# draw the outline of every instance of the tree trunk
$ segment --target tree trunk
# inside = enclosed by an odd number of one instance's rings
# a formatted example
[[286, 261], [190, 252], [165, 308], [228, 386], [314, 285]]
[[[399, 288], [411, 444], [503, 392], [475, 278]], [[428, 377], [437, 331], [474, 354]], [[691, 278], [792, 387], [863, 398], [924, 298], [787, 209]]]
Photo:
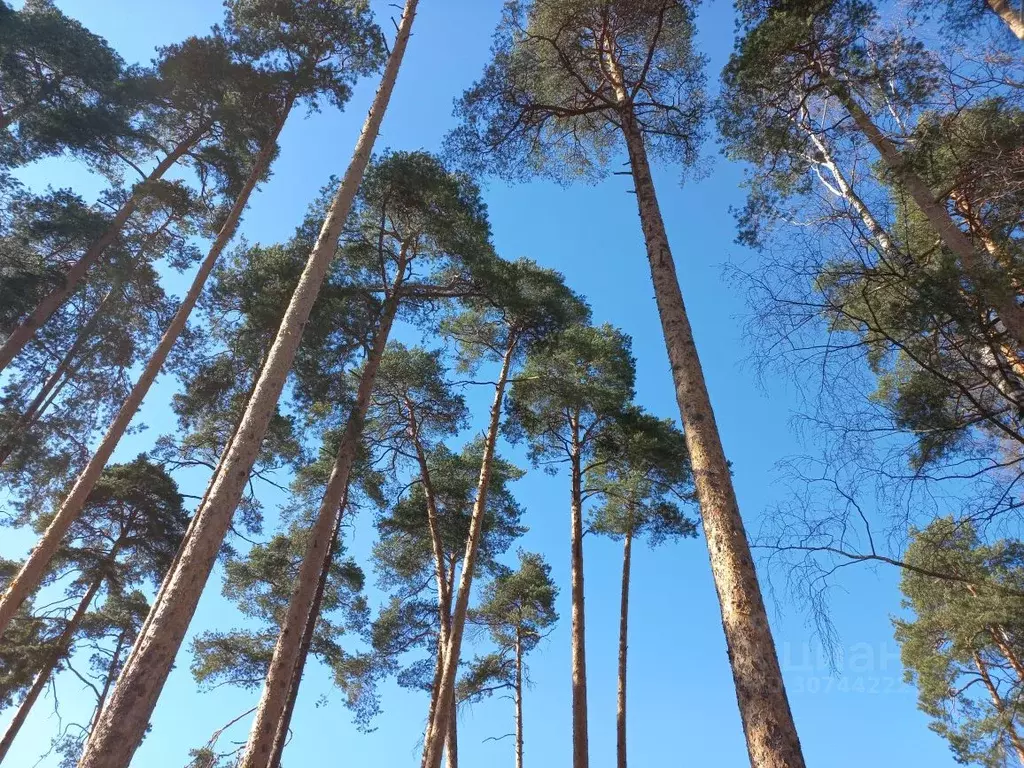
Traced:
[[29, 690], [26, 694], [0, 742], [0, 764], [5, 759], [17, 735], [37, 700], [44, 690], [57, 666], [69, 653], [74, 637], [103, 582], [103, 574], [99, 578], [95, 579], [84, 595], [71, 618], [67, 622], [59, 637], [51, 644], [53, 649], [44, 666], [39, 670]]
[[118, 640], [112, 653], [110, 664], [108, 666], [103, 688], [99, 695], [90, 726], [90, 730], [95, 724], [96, 720], [104, 705], [111, 689], [113, 685], [120, 662], [122, 652], [127, 639], [128, 630], [124, 629], [118, 636]]
[[[270, 768], [279, 768], [287, 738], [301, 681], [318, 620], [323, 598], [330, 572], [331, 558], [327, 558], [321, 570], [312, 606], [304, 627], [299, 649], [299, 656], [289, 684], [288, 695], [285, 707], [275, 732], [270, 761]], [[342, 514], [347, 507], [348, 493], [347, 487], [339, 506], [340, 512], [336, 519], [329, 550], [333, 552], [336, 548], [340, 537]]]
[[[750, 549], [686, 311], [649, 166], [643, 135], [628, 102], [624, 102], [622, 120], [650, 268], [691, 464], [721, 612], [727, 647], [750, 759], [753, 768], [804, 768], [804, 763]], [[626, 96], [620, 85], [620, 100]]]
[[[980, 676], [989, 693], [996, 711], [1001, 714], [1005, 713], [1005, 704], [989, 674], [987, 666], [979, 653], [975, 650], [972, 655]], [[1013, 746], [1020, 764], [1024, 765], [1024, 745], [1011, 718], [1007, 725], [1007, 737]]]
[[51, 560], [73, 522], [78, 518], [86, 500], [101, 476], [102, 472], [157, 377], [185, 326], [219, 257], [234, 235], [243, 212], [256, 185], [265, 174], [274, 155], [277, 140], [291, 107], [289, 99], [274, 132], [257, 157], [252, 170], [183, 300], [133, 388], [115, 416], [101, 442], [87, 465], [77, 477], [74, 485], [27, 559], [0, 599], [0, 638], [20, 605], [39, 585]]
[[454, 690], [461, 650], [461, 644], [472, 584], [474, 568], [482, 534], [487, 497], [504, 394], [518, 340], [512, 335], [504, 356], [490, 413], [476, 495], [472, 512], [466, 547], [452, 619], [449, 641], [446, 649], [439, 696], [434, 718], [430, 726], [426, 749], [425, 768], [439, 768], [441, 760], [454, 698]]
[[383, 314], [376, 332], [371, 351], [365, 362], [357, 393], [315, 521], [308, 535], [308, 541], [299, 572], [280, 631], [246, 749], [239, 763], [239, 768], [267, 768], [272, 752], [274, 737], [284, 710], [288, 687], [299, 656], [300, 627], [305, 625], [310, 615], [318, 575], [329, 562], [331, 535], [341, 514], [341, 500], [348, 487], [350, 474], [359, 446], [376, 376], [400, 302], [400, 290], [406, 267], [403, 247], [391, 294], [385, 301]]
[[516, 750], [515, 768], [523, 768], [523, 659], [521, 629], [517, 628], [516, 632], [515, 655], [515, 713], [516, 721], [515, 728]]
[[631, 553], [633, 532], [631, 524], [624, 535], [620, 604], [618, 660], [617, 719], [617, 768], [627, 768], [627, 740], [626, 735], [628, 624], [630, 579], [631, 573]]
[[830, 149], [813, 130], [805, 129], [806, 133], [822, 156], [822, 164], [828, 169], [834, 180], [840, 197], [852, 208], [854, 212], [861, 220], [877, 243], [884, 257], [889, 260], [893, 259], [899, 254], [888, 233], [881, 225], [867, 206], [849, 183], [832, 156]]
[[19, 323], [0, 347], [0, 371], [4, 370], [14, 358], [34, 336], [36, 331], [73, 294], [88, 271], [99, 261], [107, 247], [119, 236], [124, 226], [148, 192], [149, 185], [160, 178], [187, 152], [194, 146], [211, 127], [211, 123], [206, 123], [180, 142], [154, 169], [144, 181], [136, 186], [128, 199], [116, 213], [105, 231], [63, 275], [60, 285], [55, 288], [36, 305], [31, 314]]
[[435, 667], [431, 688], [431, 693], [423, 743], [423, 752], [421, 756], [421, 768], [426, 765], [430, 736], [430, 732], [435, 716], [437, 704], [439, 698], [446, 646], [439, 633], [436, 652]]
[[1024, 22], [1019, 13], [1013, 9], [1007, 0], [986, 0], [987, 4], [992, 12], [998, 16], [1018, 39], [1024, 41]]
[[960, 262], [965, 272], [975, 285], [981, 298], [997, 313], [1017, 347], [1024, 348], [1024, 309], [1018, 304], [1014, 293], [998, 283], [994, 270], [986, 265], [971, 241], [956, 224], [944, 206], [935, 200], [934, 194], [917, 174], [907, 167], [903, 156], [895, 146], [878, 128], [860, 106], [844, 84], [838, 83], [829, 75], [822, 73], [829, 88], [852, 117], [857, 126], [880, 155], [883, 162], [901, 181], [938, 236]]
[[421, 766], [426, 762], [430, 726], [434, 719], [440, 688], [444, 657], [449, 635], [451, 618], [452, 598], [439, 524], [436, 495], [434, 491], [431, 476], [423, 448], [418, 436], [418, 425], [415, 420], [411, 404], [409, 404], [410, 434], [415, 446], [427, 507], [428, 527], [431, 539], [432, 552], [435, 562], [435, 577], [438, 596], [438, 636], [434, 676], [432, 681], [431, 692]]
[[589, 763], [586, 655], [585, 646], [585, 602], [583, 552], [583, 526], [581, 452], [579, 441], [579, 426], [578, 415], [572, 418], [571, 473], [571, 604], [572, 690], [573, 754], [573, 768], [587, 768]]
[[448, 730], [445, 741], [446, 764], [446, 768], [458, 768], [458, 748], [457, 725], [457, 703], [453, 697], [450, 705], [450, 709], [448, 721]]
[[119, 279], [104, 296], [95, 310], [84, 325], [79, 330], [73, 342], [19, 418], [0, 444], [0, 466], [8, 459], [28, 429], [34, 426], [53, 401], [60, 390], [69, 379], [76, 374], [81, 364], [72, 367], [72, 363], [95, 329], [113, 297], [120, 291], [124, 281]]
[[126, 768], [145, 733], [152, 712], [197, 605], [248, 479], [301, 339], [302, 330], [328, 270], [378, 132], [408, 40], [417, 0], [407, 0], [399, 32], [350, 164], [329, 209], [319, 235], [287, 309], [237, 433], [207, 491], [181, 556], [173, 571], [169, 573], [122, 674], [116, 688], [86, 746], [78, 768]]

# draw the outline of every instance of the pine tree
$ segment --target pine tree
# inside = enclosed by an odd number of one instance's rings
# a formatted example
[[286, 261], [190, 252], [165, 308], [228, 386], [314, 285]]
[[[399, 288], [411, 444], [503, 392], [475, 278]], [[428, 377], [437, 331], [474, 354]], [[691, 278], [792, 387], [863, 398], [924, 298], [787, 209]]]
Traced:
[[584, 503], [588, 496], [586, 484], [596, 466], [595, 449], [597, 442], [632, 398], [635, 372], [630, 338], [609, 326], [593, 327], [579, 325], [568, 329], [549, 345], [528, 358], [520, 376], [511, 388], [508, 406], [512, 437], [529, 439], [530, 457], [534, 464], [552, 467], [567, 463], [570, 477], [570, 544], [572, 627], [572, 700], [574, 765], [586, 765], [589, 758], [587, 723], [587, 676], [585, 646], [584, 561], [583, 555]]
[[[912, 539], [905, 556], [907, 564], [901, 582], [905, 608], [913, 611], [913, 618], [894, 620], [907, 680], [918, 687], [919, 707], [932, 718], [931, 729], [948, 739], [956, 761], [1000, 768], [1024, 761], [1024, 743], [1020, 734], [1022, 708], [1020, 693], [1024, 678], [1020, 597], [1013, 597], [991, 585], [1021, 589], [1023, 576], [1021, 543], [1013, 539], [984, 544], [971, 522], [940, 518], [924, 529], [911, 531]], [[969, 582], [935, 578], [921, 571], [949, 573]]]
[[462, 682], [461, 700], [477, 700], [503, 687], [511, 687], [515, 701], [515, 740], [516, 768], [523, 768], [524, 739], [523, 724], [524, 681], [527, 675], [524, 655], [536, 648], [542, 638], [548, 634], [558, 618], [554, 605], [559, 591], [550, 576], [550, 568], [539, 554], [519, 552], [519, 569], [500, 575], [486, 587], [480, 606], [474, 613], [473, 621], [487, 627], [497, 650], [487, 656], [475, 660]]
[[679, 462], [679, 457], [686, 454], [685, 437], [671, 422], [658, 419], [634, 407], [621, 414], [611, 426], [599, 435], [596, 452], [596, 466], [587, 479], [587, 490], [599, 494], [604, 503], [594, 512], [591, 530], [623, 541], [618, 659], [617, 726], [617, 767], [627, 767], [627, 716], [628, 622], [633, 540], [646, 534], [652, 546], [669, 539], [696, 536], [696, 524], [686, 516], [680, 505], [693, 500], [692, 478], [688, 464]]
[[[752, 762], [759, 766], [802, 768], [803, 761], [747, 539], [683, 300], [650, 169], [649, 153], [666, 160], [686, 163], [696, 159], [704, 114], [702, 62], [692, 49], [693, 23], [691, 5], [669, 0], [569, 2], [558, 0], [508, 3], [495, 39], [494, 58], [479, 81], [462, 98], [456, 108], [463, 121], [450, 140], [453, 149], [476, 159], [479, 166], [512, 178], [542, 174], [568, 178], [606, 173], [611, 152], [626, 145], [655, 293], [695, 478], [742, 719]], [[581, 768], [585, 757], [577, 753], [575, 766]]]
[[544, 346], [550, 339], [569, 326], [589, 319], [589, 309], [583, 300], [568, 289], [558, 273], [542, 269], [532, 262], [521, 259], [514, 262], [484, 261], [478, 265], [474, 278], [481, 288], [480, 295], [465, 297], [466, 310], [444, 321], [440, 329], [455, 341], [460, 371], [472, 372], [485, 362], [500, 363], [483, 443], [483, 452], [452, 617], [451, 631], [438, 684], [437, 702], [425, 739], [423, 766], [427, 768], [439, 768], [444, 744], [452, 727], [456, 680], [461, 659], [461, 646], [475, 570], [485, 525], [488, 494], [506, 389], [527, 353]]
[[287, 683], [296, 664], [302, 625], [307, 621], [314, 597], [316, 577], [324, 568], [341, 503], [357, 453], [370, 400], [393, 322], [405, 302], [407, 281], [416, 281], [413, 299], [429, 298], [431, 285], [446, 289], [448, 279], [465, 273], [467, 264], [490, 256], [489, 229], [478, 189], [467, 179], [449, 173], [436, 159], [424, 153], [390, 153], [370, 166], [346, 235], [341, 257], [352, 264], [367, 263], [383, 280], [384, 301], [371, 345], [360, 371], [355, 398], [337, 449], [336, 460], [310, 534], [308, 550], [270, 671], [242, 766], [266, 765], [286, 695]]
[[[431, 727], [438, 707], [447, 643], [442, 643], [442, 635], [451, 633], [456, 582], [476, 506], [476, 489], [484, 447], [478, 439], [456, 454], [443, 444], [425, 452], [426, 474], [429, 478], [431, 503], [422, 478], [389, 509], [385, 508], [377, 521], [379, 540], [374, 549], [374, 562], [380, 586], [392, 595], [374, 621], [372, 636], [375, 651], [401, 686], [429, 693], [427, 728]], [[493, 458], [476, 564], [477, 571], [493, 575], [502, 571], [499, 558], [525, 530], [520, 523], [522, 512], [508, 485], [523, 476], [523, 472], [497, 455]], [[450, 760], [457, 762], [457, 734], [449, 718], [442, 740]], [[437, 549], [444, 567], [445, 583], [437, 584]], [[450, 711], [457, 705], [454, 699], [446, 704]]]
[[[46, 656], [0, 743], [0, 760], [6, 754], [29, 713], [53, 675], [70, 657], [82, 630], [95, 635], [100, 620], [89, 615], [97, 598], [106, 593], [103, 609], [110, 615], [118, 599], [124, 600], [137, 586], [159, 582], [183, 536], [187, 522], [177, 485], [161, 467], [141, 456], [133, 462], [109, 468], [90, 496], [82, 516], [78, 518], [60, 555], [62, 569], [74, 572], [75, 576], [68, 588], [69, 596], [77, 600], [77, 606], [64, 623], [58, 635], [49, 639]], [[114, 676], [120, 663], [120, 649], [115, 662], [106, 669]], [[122, 627], [126, 635], [134, 630], [129, 621]]]
[[[105, 41], [60, 11], [51, 0], [27, 0], [17, 12], [6, 2], [0, 3], [0, 48], [4, 53], [0, 67], [0, 165], [25, 163], [62, 150], [80, 148], [83, 138], [87, 144], [95, 141], [97, 128], [102, 124], [95, 117], [108, 111], [124, 69], [124, 63]], [[112, 120], [108, 128], [125, 128]]]

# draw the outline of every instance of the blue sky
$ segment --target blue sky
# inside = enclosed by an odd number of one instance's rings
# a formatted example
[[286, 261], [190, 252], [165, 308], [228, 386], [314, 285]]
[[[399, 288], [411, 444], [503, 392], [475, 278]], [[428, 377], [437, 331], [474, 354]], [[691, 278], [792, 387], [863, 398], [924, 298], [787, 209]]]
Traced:
[[[631, 609], [629, 745], [633, 765], [704, 765], [738, 768], [748, 765], [706, 552], [700, 540], [636, 551]], [[725, 262], [756, 257], [733, 243], [734, 225], [728, 207], [742, 203], [741, 169], [716, 156], [710, 175], [698, 184], [681, 186], [677, 169], [658, 169], [656, 179], [681, 281], [744, 515], [751, 530], [780, 493], [775, 462], [802, 450], [789, 425], [798, 403], [783, 381], [759, 382], [744, 363], [751, 350], [742, 336], [742, 292], [722, 276]], [[899, 609], [895, 573], [848, 568], [832, 604], [847, 662], [832, 672], [817, 653], [806, 618], [782, 590], [768, 606], [808, 765], [844, 768], [868, 764], [954, 766], [944, 742], [928, 730], [911, 688], [905, 688], [888, 617]], [[563, 272], [569, 284], [592, 302], [595, 322], [611, 322], [633, 336], [637, 365], [637, 400], [659, 416], [678, 417], [629, 179], [613, 176], [597, 185], [566, 188], [539, 182], [510, 188], [494, 181], [485, 188], [497, 249], [508, 258], [527, 256]], [[451, 122], [452, 101], [483, 69], [501, 0], [423, 0], [410, 46], [377, 147], [435, 150]], [[514, 487], [531, 530], [520, 544], [545, 554], [562, 589], [559, 627], [530, 658], [531, 687], [525, 702], [526, 762], [535, 766], [569, 765], [571, 752], [568, 622], [568, 480], [534, 471]], [[362, 81], [345, 113], [296, 114], [286, 128], [273, 178], [256, 197], [241, 228], [248, 240], [271, 243], [288, 237], [328, 174], [343, 172], [375, 84]], [[383, 713], [371, 734], [358, 734], [337, 699], [318, 707], [319, 698], [334, 695], [324, 672], [308, 673], [293, 724], [295, 734], [284, 758], [289, 765], [415, 765], [427, 701], [389, 684], [384, 690]], [[615, 668], [619, 567], [619, 545], [588, 536], [586, 556], [590, 738], [593, 768], [614, 766]], [[222, 15], [218, 0], [58, 0], [59, 7], [111, 42], [127, 61], [148, 61], [154, 48], [204, 31]], [[226, 690], [198, 694], [183, 652], [156, 711], [152, 729], [134, 763], [149, 768], [180, 768], [189, 748], [204, 744], [211, 732], [255, 704], [258, 693]], [[512, 702], [493, 698], [460, 718], [460, 751], [464, 765], [512, 765], [512, 740], [484, 740], [512, 730]], [[734, 37], [731, 7], [721, 0], [701, 10], [699, 42], [716, 77]], [[13, 768], [33, 765], [58, 727], [51, 701], [38, 706], [10, 755]], [[165, 407], [172, 385], [166, 381], [152, 390], [140, 418], [151, 428], [125, 442], [118, 456], [131, 458], [172, 426]], [[220, 597], [217, 572], [193, 624], [193, 631], [237, 625], [235, 610]], [[51, 161], [23, 175], [31, 185], [73, 185], [87, 192], [97, 183], [64, 162]], [[87, 712], [93, 695], [66, 674], [59, 679], [60, 704], [65, 716]], [[360, 516], [348, 532], [350, 551], [364, 562], [374, 535], [368, 520]], [[15, 534], [1, 548], [8, 557], [24, 552], [29, 539]], [[206, 477], [183, 476], [183, 491], [201, 495]], [[226, 741], [245, 739], [247, 718], [225, 736]], [[505, 446], [504, 454], [526, 466], [522, 450]], [[373, 6], [381, 16], [399, 11], [376, 0]]]

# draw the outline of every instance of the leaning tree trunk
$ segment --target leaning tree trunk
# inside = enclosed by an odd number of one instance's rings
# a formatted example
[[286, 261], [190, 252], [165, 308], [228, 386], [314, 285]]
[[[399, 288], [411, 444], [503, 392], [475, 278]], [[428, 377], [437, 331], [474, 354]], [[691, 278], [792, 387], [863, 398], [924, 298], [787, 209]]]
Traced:
[[262, 148], [247, 179], [185, 296], [136, 383], [115, 416], [93, 456], [77, 478], [72, 488], [20, 570], [0, 598], [0, 638], [20, 605], [39, 585], [51, 560], [71, 526], [81, 513], [84, 503], [101, 476], [106, 465], [156, 379], [183, 330], [219, 257], [234, 235], [243, 212], [256, 185], [265, 174], [276, 150], [276, 143], [291, 107], [289, 99], [273, 133]]
[[751, 764], [756, 768], [803, 768], [804, 762], [750, 549], [692, 333], [652, 179], [644, 139], [622, 86], [618, 95], [623, 104], [622, 122], [655, 294], [692, 467], [711, 566], [722, 613], [723, 627]]
[[1018, 39], [1024, 41], [1024, 20], [1018, 12], [1016, 12], [1007, 0], [986, 0], [989, 9], [998, 16]]
[[[276, 728], [269, 764], [271, 768], [280, 768], [281, 761], [296, 703], [299, 689], [318, 620], [320, 611], [330, 572], [331, 558], [327, 558], [324, 562], [319, 576], [312, 606], [304, 626], [300, 643], [298, 659], [289, 684], [288, 695], [284, 710]], [[342, 514], [347, 507], [348, 489], [346, 489], [339, 506], [340, 512], [336, 519], [329, 549], [332, 553], [336, 549], [340, 536]]]
[[631, 521], [624, 535], [620, 603], [618, 659], [617, 716], [617, 768], [627, 768], [627, 735], [626, 730], [627, 714], [627, 668], [629, 599], [631, 568], [631, 554], [633, 533]]
[[1014, 294], [1001, 285], [995, 271], [987, 266], [972, 242], [957, 225], [945, 207], [940, 203], [921, 177], [908, 166], [902, 154], [874, 123], [845, 86], [823, 72], [827, 85], [850, 115], [857, 126], [879, 154], [883, 162], [900, 180], [937, 235], [960, 262], [966, 274], [974, 283], [982, 300], [998, 314], [1017, 348], [1024, 348], [1024, 308], [1019, 305]]
[[77, 373], [84, 361], [80, 360], [73, 366], [76, 358], [90, 338], [108, 309], [115, 296], [120, 292], [135, 266], [134, 262], [126, 274], [114, 281], [114, 285], [108, 290], [84, 325], [78, 330], [72, 343], [31, 401], [4, 437], [0, 447], [0, 466], [8, 459], [17, 447], [27, 430], [33, 427], [54, 402], [59, 393]]
[[517, 628], [516, 632], [515, 653], [515, 680], [514, 684], [515, 706], [515, 730], [516, 749], [515, 768], [523, 768], [523, 746], [524, 742], [523, 723], [523, 657], [521, 629]]
[[348, 486], [351, 471], [359, 446], [375, 380], [401, 299], [401, 284], [406, 268], [403, 247], [391, 293], [385, 301], [383, 313], [361, 375], [357, 393], [315, 521], [309, 533], [305, 552], [278, 638], [248, 742], [238, 768], [267, 768], [270, 764], [275, 736], [285, 708], [289, 683], [299, 660], [301, 629], [309, 619], [314, 601], [318, 576], [330, 562], [332, 533], [342, 512], [341, 503]]
[[[987, 665], [978, 651], [973, 651], [972, 656], [979, 674], [988, 692], [998, 714], [1005, 715], [1006, 709], [1006, 703], [1000, 695], [989, 673]], [[1008, 739], [1011, 743], [1021, 764], [1024, 765], [1024, 743], [1017, 732], [1012, 716], [1006, 723], [1006, 731]]]
[[197, 143], [210, 128], [211, 123], [205, 123], [175, 146], [153, 170], [145, 180], [136, 186], [128, 200], [120, 207], [104, 232], [63, 275], [59, 286], [55, 288], [36, 305], [31, 314], [18, 324], [0, 347], [0, 371], [4, 370], [14, 358], [34, 336], [36, 331], [74, 292], [86, 274], [100, 259], [108, 246], [118, 237], [127, 221], [147, 194], [152, 183], [160, 179], [187, 152]]
[[445, 768], [458, 768], [458, 746], [457, 723], [457, 703], [453, 697], [450, 707], [448, 722], [448, 730], [445, 741], [445, 753], [446, 757]]
[[52, 642], [52, 650], [43, 668], [39, 670], [30, 688], [0, 741], [0, 764], [5, 759], [15, 739], [34, 705], [44, 690], [57, 666], [69, 653], [74, 637], [103, 582], [103, 575], [93, 581], [81, 600], [74, 613], [57, 639]]
[[114, 694], [88, 742], [78, 768], [126, 768], [145, 733], [149, 719], [182, 642], [250, 474], [299, 345], [303, 329], [328, 270], [374, 144], [408, 40], [417, 0], [406, 0], [400, 30], [350, 164], [329, 209], [319, 235], [291, 299], [236, 434], [207, 491], [186, 544], [173, 571], [168, 574], [159, 597], [123, 671]]
[[585, 646], [585, 602], [583, 555], [583, 528], [581, 451], [579, 443], [579, 416], [572, 416], [571, 471], [571, 646], [573, 749], [573, 768], [587, 768], [589, 764], [586, 655]]
[[448, 722], [452, 715], [455, 682], [460, 658], [462, 638], [467, 614], [474, 569], [482, 535], [488, 489], [490, 480], [503, 400], [517, 341], [513, 334], [509, 340], [496, 385], [494, 400], [491, 407], [475, 501], [471, 515], [467, 541], [452, 619], [449, 641], [446, 650], [437, 705], [428, 733], [425, 764], [426, 768], [440, 768], [444, 745], [448, 732]]
[[442, 537], [440, 531], [437, 501], [425, 452], [422, 443], [419, 439], [419, 426], [416, 421], [411, 405], [409, 403], [409, 433], [414, 445], [420, 470], [420, 476], [426, 501], [428, 526], [434, 563], [435, 579], [438, 598], [438, 630], [435, 667], [431, 688], [431, 693], [421, 761], [421, 767], [426, 763], [429, 738], [429, 730], [434, 718], [440, 689], [444, 657], [450, 630], [452, 599], [445, 559]]

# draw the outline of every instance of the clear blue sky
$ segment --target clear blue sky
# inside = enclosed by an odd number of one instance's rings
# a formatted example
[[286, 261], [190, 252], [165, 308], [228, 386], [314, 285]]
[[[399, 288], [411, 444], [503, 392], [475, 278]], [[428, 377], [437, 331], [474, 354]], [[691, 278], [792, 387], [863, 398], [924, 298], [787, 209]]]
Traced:
[[[636, 552], [631, 608], [629, 745], [634, 766], [685, 765], [739, 768], [748, 765], [706, 552], [700, 540]], [[832, 606], [847, 658], [845, 669], [832, 673], [814, 652], [808, 622], [781, 591], [769, 606], [792, 705], [809, 766], [839, 768], [867, 765], [954, 766], [944, 742], [928, 730], [912, 689], [905, 687], [889, 620], [899, 603], [894, 573], [848, 569]], [[680, 187], [675, 169], [660, 169], [655, 178], [709, 385], [749, 529], [756, 530], [764, 510], [778, 495], [774, 462], [801, 450], [788, 425], [797, 403], [780, 382], [761, 387], [743, 363], [750, 350], [742, 337], [740, 291], [722, 278], [723, 263], [750, 257], [735, 245], [729, 206], [741, 204], [740, 169], [717, 157], [711, 175], [697, 185]], [[563, 272], [572, 287], [590, 299], [596, 322], [611, 322], [633, 336], [638, 368], [638, 402], [661, 416], [678, 417], [629, 180], [614, 176], [598, 185], [561, 188], [541, 182], [512, 188], [494, 182], [485, 189], [497, 247], [508, 259], [526, 255]], [[377, 147], [435, 150], [451, 122], [452, 99], [481, 73], [501, 0], [422, 0], [413, 37]], [[562, 589], [559, 609], [564, 621], [529, 660], [533, 685], [525, 701], [526, 762], [531, 766], [567, 766], [571, 760], [568, 619], [568, 479], [532, 472], [515, 487], [531, 530], [520, 544], [545, 554]], [[321, 695], [334, 696], [326, 675], [318, 668], [306, 676], [285, 761], [290, 765], [416, 765], [427, 701], [389, 684], [375, 732], [358, 734], [338, 700], [317, 707]], [[326, 176], [344, 170], [375, 84], [364, 81], [344, 114], [295, 115], [287, 127], [273, 178], [254, 201], [242, 228], [247, 239], [269, 243], [288, 238]], [[590, 738], [593, 768], [614, 766], [615, 668], [620, 553], [617, 544], [587, 537], [586, 556]], [[57, 0], [60, 7], [110, 42], [129, 61], [149, 61], [154, 47], [203, 32], [222, 15], [218, 0]], [[156, 711], [152, 729], [134, 763], [147, 768], [181, 768], [189, 748], [204, 744], [212, 731], [254, 704], [259, 692], [197, 692], [183, 652]], [[460, 753], [466, 766], [513, 765], [512, 740], [484, 741], [512, 730], [512, 703], [494, 698], [463, 714], [460, 721]], [[733, 41], [731, 5], [719, 0], [700, 12], [700, 45], [716, 78]], [[11, 754], [11, 768], [33, 766], [59, 725], [50, 700], [38, 706]], [[166, 382], [152, 391], [142, 414], [150, 429], [126, 442], [118, 456], [131, 457], [172, 426], [165, 413], [170, 387]], [[218, 572], [203, 599], [192, 631], [237, 625], [237, 613], [220, 597]], [[49, 162], [24, 176], [33, 185], [93, 185], [67, 163]], [[62, 712], [84, 718], [93, 695], [65, 674], [58, 681]], [[361, 517], [349, 532], [349, 549], [363, 561], [374, 536], [369, 521]], [[17, 556], [29, 541], [20, 535], [6, 540], [2, 554]], [[201, 495], [206, 477], [183, 477], [183, 491]], [[245, 740], [247, 720], [228, 733], [226, 740]], [[372, 4], [381, 16], [399, 12], [378, 0]], [[526, 466], [522, 451], [505, 447], [505, 454]]]

